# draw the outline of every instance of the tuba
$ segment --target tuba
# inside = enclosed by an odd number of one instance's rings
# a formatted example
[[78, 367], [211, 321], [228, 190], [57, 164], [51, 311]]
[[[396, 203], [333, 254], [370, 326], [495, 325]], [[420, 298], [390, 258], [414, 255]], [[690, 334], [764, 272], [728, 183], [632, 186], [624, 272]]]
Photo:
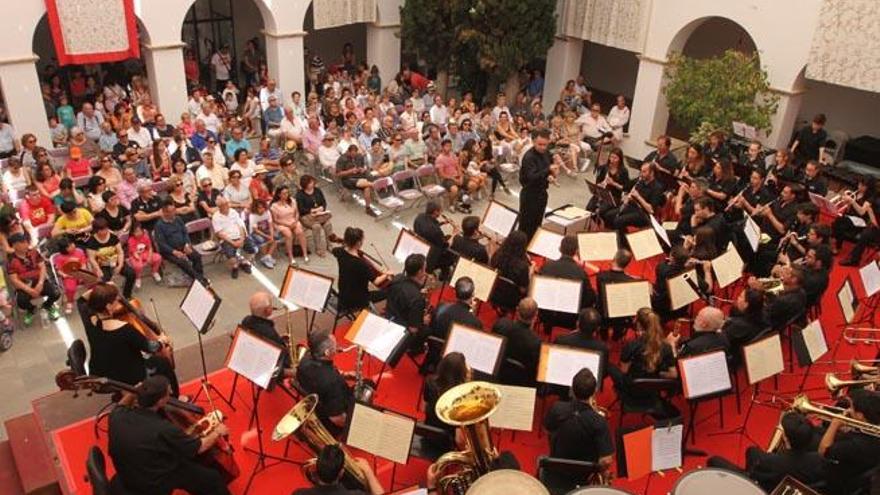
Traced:
[[773, 295], [777, 295], [784, 290], [782, 279], [773, 277], [769, 277], [765, 278], [760, 278], [756, 280], [761, 284], [762, 288], [765, 293]]
[[[328, 432], [314, 412], [318, 402], [318, 395], [310, 394], [300, 401], [276, 424], [271, 437], [273, 441], [280, 441], [293, 434], [311, 450], [317, 456], [323, 448], [329, 445], [338, 445], [345, 454], [343, 483], [346, 487], [366, 489], [368, 485], [366, 478], [360, 468], [355, 463], [347, 449]], [[315, 459], [311, 459], [302, 466], [303, 472], [307, 479], [315, 483]]]
[[438, 418], [446, 424], [460, 428], [466, 443], [465, 450], [449, 452], [440, 457], [434, 465], [437, 476], [437, 492], [444, 495], [464, 495], [473, 482], [490, 471], [491, 463], [499, 456], [492, 443], [489, 430], [488, 418], [496, 411], [501, 399], [501, 391], [491, 383], [478, 381], [459, 384], [445, 392], [439, 399], [435, 408]]

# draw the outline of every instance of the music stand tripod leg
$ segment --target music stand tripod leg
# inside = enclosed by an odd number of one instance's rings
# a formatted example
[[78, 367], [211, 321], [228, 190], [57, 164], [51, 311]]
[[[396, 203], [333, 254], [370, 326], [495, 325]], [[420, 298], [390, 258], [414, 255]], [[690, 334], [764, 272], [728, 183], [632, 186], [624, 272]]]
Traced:
[[[235, 380], [237, 376], [234, 378], [233, 387], [228, 398], [222, 394], [218, 388], [209, 380], [208, 375], [204, 348], [202, 336], [202, 332], [197, 330], [197, 340], [199, 348], [202, 371], [202, 375], [201, 379], [202, 385], [194, 396], [191, 402], [196, 402], [200, 397], [203, 390], [207, 394], [213, 391], [232, 411], [236, 411], [236, 408], [232, 405], [232, 400], [235, 387]], [[213, 326], [213, 322], [208, 326], [208, 330]]]

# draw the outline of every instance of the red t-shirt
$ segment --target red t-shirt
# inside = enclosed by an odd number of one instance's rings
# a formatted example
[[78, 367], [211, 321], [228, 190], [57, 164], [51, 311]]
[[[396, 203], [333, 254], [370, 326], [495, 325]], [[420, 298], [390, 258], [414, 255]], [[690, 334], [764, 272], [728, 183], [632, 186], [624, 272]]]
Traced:
[[48, 220], [49, 216], [55, 213], [55, 207], [53, 201], [41, 195], [38, 204], [34, 205], [29, 199], [22, 201], [19, 207], [19, 211], [22, 219], [26, 220], [30, 220], [31, 224], [35, 227], [45, 224]]
[[420, 89], [418, 90], [424, 93], [430, 81], [425, 77], [419, 73], [412, 71], [410, 77], [410, 85], [414, 88]]
[[66, 167], [69, 172], [71, 177], [74, 178], [83, 177], [89, 175], [91, 171], [90, 161], [84, 158], [80, 158], [82, 159], [76, 160], [71, 159], [67, 162]]
[[35, 284], [39, 279], [40, 270], [42, 261], [38, 253], [33, 249], [29, 249], [24, 258], [21, 258], [15, 254], [10, 257], [8, 269], [10, 275], [14, 274], [18, 276], [21, 281], [31, 284]]
[[435, 164], [438, 174], [441, 178], [449, 178], [458, 176], [458, 157], [452, 155], [439, 154], [435, 160]]

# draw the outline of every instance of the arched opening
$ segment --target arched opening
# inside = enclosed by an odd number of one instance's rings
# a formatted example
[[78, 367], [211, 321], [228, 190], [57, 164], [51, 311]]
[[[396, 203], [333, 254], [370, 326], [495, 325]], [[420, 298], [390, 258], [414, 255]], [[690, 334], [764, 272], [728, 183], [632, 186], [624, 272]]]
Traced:
[[[266, 24], [262, 11], [254, 1], [228, 0], [196, 0], [188, 11], [184, 19], [182, 30], [182, 40], [187, 45], [185, 52], [187, 83], [190, 88], [200, 85], [219, 92], [223, 88], [218, 88], [217, 81], [232, 80], [241, 90], [243, 96], [245, 86], [256, 83], [269, 72], [266, 67], [265, 44], [261, 33]], [[222, 53], [216, 57], [223, 47], [228, 47], [228, 55]]]
[[[684, 27], [676, 36], [670, 46], [670, 52], [677, 51], [688, 57], [699, 59], [704, 59], [719, 56], [728, 50], [734, 50], [747, 54], [756, 53], [757, 49], [754, 41], [747, 31], [739, 24], [729, 19], [721, 17], [710, 17], [696, 20]], [[666, 134], [686, 141], [688, 137], [688, 130], [677, 124], [670, 115], [666, 125]]]
[[[125, 88], [130, 86], [133, 78], [139, 77], [143, 84], [143, 90], [147, 91], [146, 67], [142, 58], [132, 58], [116, 62], [84, 65], [72, 64], [60, 67], [55, 47], [49, 27], [48, 18], [45, 14], [40, 20], [34, 32], [32, 47], [33, 51], [38, 57], [36, 64], [40, 81], [45, 93], [48, 84], [48, 94], [44, 94], [44, 104], [48, 118], [56, 116], [58, 107], [62, 105], [62, 97], [77, 111], [84, 102], [94, 103], [101, 98], [101, 88], [115, 84]], [[143, 46], [149, 42], [148, 34], [139, 17], [137, 20], [138, 40], [143, 55]], [[111, 107], [105, 110], [112, 111]]]
[[607, 113], [616, 102], [617, 95], [623, 95], [631, 107], [634, 94], [639, 66], [638, 60], [635, 53], [618, 48], [585, 41], [581, 62], [581, 72], [586, 78], [586, 82], [592, 93], [592, 101], [600, 103], [603, 112]]
[[[309, 64], [314, 57], [318, 56], [322, 61], [326, 70], [331, 71], [337, 70], [343, 66], [343, 50], [347, 44], [351, 44], [356, 64], [367, 61], [367, 23], [357, 23], [322, 29], [315, 29], [314, 18], [314, 8], [311, 1], [304, 20], [303, 30], [307, 33], [304, 39], [304, 46], [306, 58], [306, 75], [308, 80]], [[310, 87], [307, 80], [306, 87]]]

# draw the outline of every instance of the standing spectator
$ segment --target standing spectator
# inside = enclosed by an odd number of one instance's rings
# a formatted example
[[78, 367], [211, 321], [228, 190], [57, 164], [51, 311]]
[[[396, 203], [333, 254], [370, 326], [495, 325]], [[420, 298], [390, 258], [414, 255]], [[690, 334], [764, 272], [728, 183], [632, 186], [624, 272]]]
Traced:
[[262, 123], [261, 118], [262, 110], [259, 99], [255, 89], [249, 85], [246, 90], [246, 97], [242, 114], [242, 118], [245, 123], [248, 137], [254, 137], [262, 134]]
[[60, 315], [54, 304], [60, 297], [59, 291], [51, 280], [47, 279], [47, 268], [39, 253], [29, 246], [27, 238], [24, 233], [16, 233], [9, 237], [9, 243], [14, 251], [8, 262], [8, 270], [11, 283], [15, 289], [18, 307], [25, 311], [23, 318], [23, 324], [27, 326], [31, 325], [36, 308], [31, 301], [36, 298], [45, 297], [42, 307], [47, 311], [50, 319], [54, 321], [58, 319]]
[[18, 151], [19, 147], [16, 141], [14, 128], [8, 123], [0, 121], [0, 159], [8, 158], [15, 155]]
[[200, 73], [199, 62], [194, 53], [189, 47], [184, 50], [184, 72], [188, 87], [193, 87], [200, 84]]
[[245, 87], [257, 84], [259, 66], [261, 58], [257, 43], [257, 38], [251, 38], [246, 41], [245, 48], [240, 62], [241, 70], [245, 78]]
[[61, 95], [59, 105], [56, 109], [56, 115], [60, 123], [65, 126], [68, 130], [76, 125], [76, 117], [74, 109], [68, 102], [68, 99], [66, 95]]
[[160, 217], [155, 223], [154, 236], [156, 245], [162, 258], [177, 266], [191, 278], [198, 280], [207, 287], [210, 283], [205, 277], [201, 257], [193, 248], [185, 225], [181, 219], [176, 216], [176, 211], [173, 201], [167, 199], [161, 204]]
[[218, 51], [212, 55], [210, 62], [212, 68], [215, 85], [214, 86], [216, 92], [220, 93], [230, 79], [230, 74], [232, 70], [232, 58], [230, 54], [230, 49], [228, 44], [223, 44]]

